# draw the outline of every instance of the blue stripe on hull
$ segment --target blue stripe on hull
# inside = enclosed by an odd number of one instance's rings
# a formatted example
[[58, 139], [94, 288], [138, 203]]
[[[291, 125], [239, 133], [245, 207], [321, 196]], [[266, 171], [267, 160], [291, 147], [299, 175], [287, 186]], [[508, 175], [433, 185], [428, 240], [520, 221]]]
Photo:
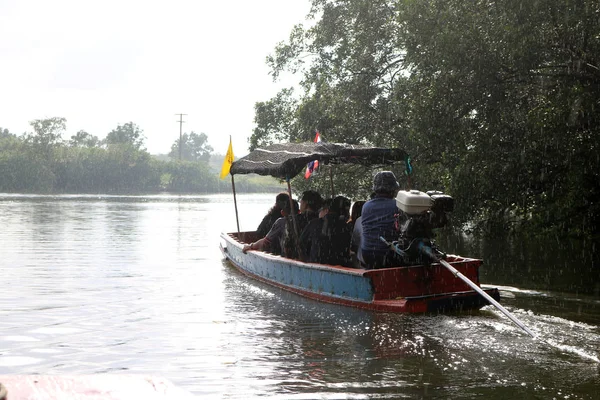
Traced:
[[268, 281], [321, 295], [370, 302], [373, 298], [373, 290], [370, 279], [359, 274], [355, 274], [341, 270], [332, 270], [325, 266], [319, 268], [314, 264], [307, 266], [300, 262], [277, 256], [272, 256], [261, 253], [250, 252], [243, 254], [240, 247], [229, 242], [226, 251], [229, 258], [240, 268], [251, 274], [256, 275]]

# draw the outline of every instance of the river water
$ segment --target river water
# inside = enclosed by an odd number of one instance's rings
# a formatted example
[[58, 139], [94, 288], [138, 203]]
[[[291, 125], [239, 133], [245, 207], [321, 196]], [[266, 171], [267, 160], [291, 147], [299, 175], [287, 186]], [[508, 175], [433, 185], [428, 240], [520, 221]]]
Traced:
[[[491, 243], [456, 237], [439, 242], [446, 250], [485, 258], [480, 281], [500, 288], [503, 305], [541, 338], [534, 341], [491, 306], [470, 314], [444, 315], [404, 315], [373, 312], [315, 302], [250, 279], [223, 261], [219, 248], [219, 232], [237, 230], [232, 196], [46, 196], [0, 195], [0, 268], [2, 279], [0, 294], [0, 374], [147, 374], [164, 377], [201, 398], [245, 399], [254, 398], [293, 399], [474, 399], [597, 399], [600, 392], [600, 299], [594, 249], [548, 243], [546, 252], [533, 251], [521, 241]], [[239, 195], [240, 229], [253, 230], [272, 203], [274, 195]]]

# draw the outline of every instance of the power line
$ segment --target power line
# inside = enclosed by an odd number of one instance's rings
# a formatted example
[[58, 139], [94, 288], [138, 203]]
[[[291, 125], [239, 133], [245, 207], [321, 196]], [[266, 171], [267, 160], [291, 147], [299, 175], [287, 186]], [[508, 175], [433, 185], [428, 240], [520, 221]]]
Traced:
[[180, 119], [176, 122], [179, 122], [180, 128], [180, 132], [179, 149], [179, 159], [181, 162], [182, 156], [182, 125], [184, 121], [183, 120], [183, 116], [188, 114], [184, 114], [180, 113], [181, 114], [176, 114], [174, 115], [179, 115]]

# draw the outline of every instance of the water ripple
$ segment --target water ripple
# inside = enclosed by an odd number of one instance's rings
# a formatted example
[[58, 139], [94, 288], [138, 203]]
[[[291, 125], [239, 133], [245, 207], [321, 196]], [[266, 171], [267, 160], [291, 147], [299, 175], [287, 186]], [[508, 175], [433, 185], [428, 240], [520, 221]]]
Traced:
[[[237, 228], [230, 196], [58, 196], [0, 195], [0, 270], [6, 283], [0, 293], [0, 374], [63, 374], [130, 373], [160, 375], [203, 397], [237, 399], [264, 398], [281, 399], [514, 398], [593, 398], [600, 388], [597, 366], [600, 332], [597, 299], [503, 286], [503, 304], [543, 339], [535, 342], [492, 307], [468, 314], [446, 315], [402, 315], [371, 312], [315, 302], [247, 278], [220, 260], [218, 232]], [[242, 227], [255, 228], [274, 196], [247, 196], [239, 202]]]

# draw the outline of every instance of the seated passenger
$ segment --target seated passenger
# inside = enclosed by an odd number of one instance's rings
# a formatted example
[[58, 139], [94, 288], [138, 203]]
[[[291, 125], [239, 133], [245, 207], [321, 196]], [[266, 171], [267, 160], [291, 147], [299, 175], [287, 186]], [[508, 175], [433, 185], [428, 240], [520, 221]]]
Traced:
[[373, 189], [375, 193], [375, 197], [367, 202], [363, 207], [361, 218], [362, 238], [361, 236], [359, 251], [360, 255], [359, 259], [364, 267], [368, 269], [389, 267], [398, 264], [398, 258], [380, 238], [383, 237], [389, 242], [397, 240], [398, 234], [395, 224], [395, 215], [399, 212], [395, 198], [399, 189], [399, 185], [394, 174], [390, 171], [383, 171], [376, 174], [374, 180]]
[[365, 203], [365, 201], [359, 200], [360, 201], [355, 201], [352, 205], [352, 206], [349, 219], [348, 218], [348, 222], [353, 228], [357, 220], [361, 215], [362, 213], [362, 209]]
[[340, 207], [338, 212], [339, 216], [340, 219], [344, 219], [342, 220], [347, 223], [347, 222], [350, 218], [351, 202], [347, 197], [342, 196], [338, 196], [332, 201], [340, 203], [336, 206], [336, 208]]
[[306, 222], [302, 229], [311, 220], [318, 217], [318, 211], [322, 204], [323, 200], [320, 194], [313, 190], [308, 190], [302, 193], [302, 197], [300, 203], [300, 214], [301, 218], [298, 220], [304, 219]]
[[319, 218], [323, 218], [329, 211], [330, 207], [332, 203], [332, 199], [330, 198], [324, 200], [323, 201], [320, 208], [318, 210], [318, 216]]
[[[260, 239], [253, 243], [244, 245], [242, 250], [245, 254], [249, 250], [259, 250], [268, 252], [279, 255], [282, 255], [282, 245], [283, 237], [287, 224], [292, 222], [288, 218], [291, 214], [291, 208], [289, 200], [283, 207], [281, 211], [281, 217], [277, 219], [265, 237]], [[293, 212], [297, 214], [299, 209], [298, 203], [296, 200], [292, 200], [294, 210]]]
[[296, 219], [297, 233], [294, 231], [294, 227], [292, 221], [286, 225], [286, 229], [284, 234], [283, 247], [283, 256], [296, 259], [300, 258], [298, 252], [297, 239], [308, 223], [312, 220], [318, 218], [318, 211], [321, 206], [322, 198], [318, 192], [312, 190], [303, 191], [300, 203], [300, 214], [298, 214]]
[[265, 216], [259, 225], [256, 231], [257, 237], [261, 238], [265, 237], [277, 219], [281, 218], [281, 211], [285, 204], [289, 203], [289, 195], [285, 192], [280, 192], [276, 197], [275, 203]]
[[348, 219], [349, 228], [352, 232], [350, 249], [352, 258], [352, 265], [360, 268], [359, 256], [358, 255], [360, 248], [360, 241], [362, 234], [362, 228], [361, 219], [362, 209], [366, 201], [356, 201], [352, 206], [351, 215], [349, 221]]
[[347, 223], [347, 216], [350, 206], [350, 200], [342, 196], [339, 196], [332, 200], [329, 210], [325, 215], [317, 220], [311, 221], [303, 232], [301, 238], [301, 246], [307, 250], [307, 261], [332, 265], [337, 265], [350, 266], [350, 247], [351, 232]]
[[309, 261], [313, 259], [317, 259], [317, 254], [318, 250], [315, 243], [315, 247], [312, 242], [317, 240], [318, 236], [316, 232], [320, 230], [322, 225], [322, 219], [329, 211], [332, 199], [323, 199], [321, 206], [318, 210], [318, 218], [312, 219], [302, 231], [300, 237], [300, 249], [302, 253], [302, 261]]

